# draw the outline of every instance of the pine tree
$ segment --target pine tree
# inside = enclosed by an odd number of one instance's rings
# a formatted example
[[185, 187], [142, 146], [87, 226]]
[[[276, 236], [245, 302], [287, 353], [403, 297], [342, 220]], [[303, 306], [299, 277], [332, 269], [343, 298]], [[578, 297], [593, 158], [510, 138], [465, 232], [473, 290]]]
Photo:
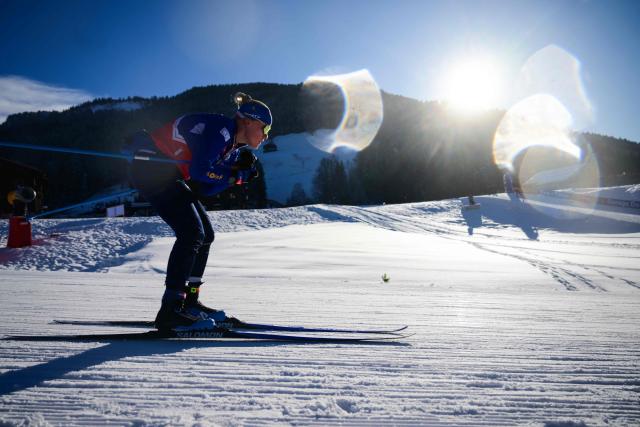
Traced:
[[303, 187], [301, 183], [296, 183], [293, 188], [290, 196], [287, 200], [287, 206], [299, 206], [304, 205], [309, 203], [309, 200]]
[[345, 204], [349, 202], [348, 197], [348, 185], [346, 171], [343, 163], [334, 156], [322, 159], [314, 177], [313, 184], [313, 191], [314, 197], [319, 203], [338, 204]]

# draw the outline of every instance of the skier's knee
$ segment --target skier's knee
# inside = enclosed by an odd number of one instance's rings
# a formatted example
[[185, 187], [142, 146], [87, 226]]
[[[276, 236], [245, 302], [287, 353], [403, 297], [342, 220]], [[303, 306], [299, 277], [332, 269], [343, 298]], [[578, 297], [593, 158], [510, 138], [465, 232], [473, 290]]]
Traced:
[[194, 234], [193, 239], [192, 239], [195, 246], [200, 247], [204, 244], [205, 240], [205, 235], [204, 231], [200, 230], [198, 232]]
[[214, 242], [215, 238], [215, 234], [212, 232], [208, 233], [203, 233], [203, 239], [202, 243], [203, 247], [205, 245], [209, 246]]
[[184, 233], [178, 236], [177, 237], [177, 242], [184, 247], [189, 247], [197, 250], [204, 244], [205, 238], [205, 233], [201, 230], [194, 230], [188, 233]]

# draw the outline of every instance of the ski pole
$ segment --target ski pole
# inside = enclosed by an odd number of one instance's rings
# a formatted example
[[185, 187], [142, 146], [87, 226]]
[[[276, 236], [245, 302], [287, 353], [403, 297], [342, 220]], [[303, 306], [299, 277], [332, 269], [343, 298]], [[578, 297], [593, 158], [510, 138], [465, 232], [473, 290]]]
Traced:
[[27, 216], [27, 220], [30, 221], [33, 219], [39, 218], [57, 213], [58, 213], [82, 206], [116, 198], [123, 197], [127, 196], [136, 192], [138, 190], [130, 189], [129, 190], [119, 193], [108, 196], [79, 203], [61, 208], [50, 211], [43, 212], [38, 214], [34, 215]]
[[167, 163], [172, 163], [185, 164], [190, 162], [187, 160], [175, 160], [166, 158], [162, 158], [129, 154], [118, 153], [97, 151], [97, 150], [76, 149], [60, 147], [53, 147], [40, 145], [26, 144], [19, 144], [10, 142], [0, 141], [0, 147], [16, 148], [21, 149], [26, 149], [40, 151], [56, 152], [78, 154], [99, 157], [117, 158], [130, 161], [135, 160], [151, 161]]

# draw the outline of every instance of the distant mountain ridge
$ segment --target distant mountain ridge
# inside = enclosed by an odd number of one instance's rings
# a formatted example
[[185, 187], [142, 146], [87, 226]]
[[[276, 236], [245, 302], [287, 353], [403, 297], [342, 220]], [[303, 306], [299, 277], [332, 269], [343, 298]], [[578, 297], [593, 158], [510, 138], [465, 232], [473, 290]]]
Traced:
[[[439, 102], [425, 102], [383, 92], [384, 122], [372, 144], [357, 155], [349, 172], [347, 203], [394, 203], [435, 200], [471, 194], [484, 194], [502, 191], [501, 173], [493, 164], [492, 143], [494, 134], [504, 111], [486, 111], [472, 118], [457, 117]], [[249, 83], [195, 87], [175, 96], [165, 97], [110, 99], [97, 99], [60, 112], [23, 113], [10, 116], [0, 127], [0, 140], [33, 144], [70, 147], [117, 152], [128, 135], [139, 129], [153, 129], [183, 114], [190, 112], [216, 112], [232, 116], [235, 110], [231, 97], [236, 91], [243, 91], [265, 102], [271, 107], [274, 117], [273, 137], [334, 128], [340, 123], [344, 106], [341, 92], [337, 86], [328, 88], [321, 99], [311, 99], [302, 92], [302, 84]], [[20, 161], [44, 170], [50, 179], [47, 200], [50, 208], [81, 201], [107, 187], [127, 181], [127, 166], [125, 161], [0, 148], [0, 156]], [[640, 145], [630, 141], [592, 134], [585, 134], [580, 137], [583, 144], [590, 144], [599, 164], [603, 186], [640, 183]], [[553, 153], [548, 153], [551, 163], [555, 162]]]

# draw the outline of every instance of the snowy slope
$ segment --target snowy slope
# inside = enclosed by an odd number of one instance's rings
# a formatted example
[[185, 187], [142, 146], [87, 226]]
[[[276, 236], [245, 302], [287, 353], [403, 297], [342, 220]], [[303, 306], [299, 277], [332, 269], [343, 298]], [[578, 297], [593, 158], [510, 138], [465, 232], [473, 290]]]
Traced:
[[[310, 141], [314, 138], [320, 138], [325, 131], [321, 130], [312, 135], [308, 133], [290, 134], [277, 137], [274, 141], [278, 147], [277, 151], [267, 153], [260, 151], [255, 153], [264, 167], [268, 199], [274, 200], [285, 205], [295, 185], [301, 184], [307, 196], [311, 199], [313, 194], [312, 184], [313, 178], [322, 159], [331, 155], [315, 147]], [[341, 147], [333, 154], [347, 165], [355, 158], [355, 152]]]
[[[1, 342], [0, 357], [0, 425], [450, 425], [621, 426], [640, 425], [638, 360], [640, 356], [640, 217], [632, 208], [626, 211], [570, 205], [567, 198], [549, 196], [522, 206], [501, 195], [477, 197], [480, 209], [463, 209], [459, 200], [398, 205], [362, 207], [320, 205], [259, 211], [210, 212], [217, 234], [202, 294], [203, 300], [248, 321], [340, 326], [409, 324], [414, 336], [391, 345], [296, 345], [271, 342], [218, 341], [167, 341], [140, 343], [47, 343]], [[24, 249], [0, 249], [1, 335], [113, 331], [117, 328], [75, 327], [48, 324], [53, 317], [71, 319], [152, 318], [159, 305], [166, 260], [173, 240], [169, 229], [155, 217], [69, 220], [38, 220], [33, 223], [38, 245]], [[607, 191], [621, 197], [628, 188]], [[1, 223], [0, 234], [5, 240], [6, 222]], [[385, 284], [380, 278], [385, 272], [392, 279]]]

